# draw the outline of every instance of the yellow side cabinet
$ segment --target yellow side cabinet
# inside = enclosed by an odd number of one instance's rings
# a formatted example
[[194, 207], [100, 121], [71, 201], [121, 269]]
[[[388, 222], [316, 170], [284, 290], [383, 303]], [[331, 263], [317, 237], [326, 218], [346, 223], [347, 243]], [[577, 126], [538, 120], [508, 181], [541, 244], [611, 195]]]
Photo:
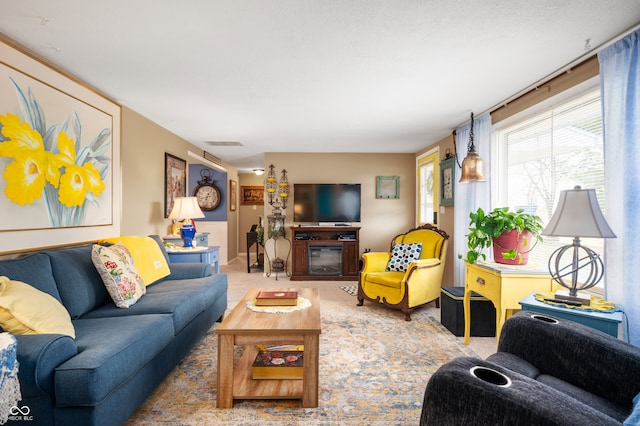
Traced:
[[470, 336], [471, 312], [470, 298], [473, 291], [490, 300], [494, 304], [496, 311], [496, 341], [499, 341], [501, 329], [507, 318], [512, 315], [513, 311], [520, 309], [519, 301], [531, 293], [553, 291], [554, 283], [548, 271], [534, 265], [515, 266], [492, 263], [477, 262], [473, 264], [466, 263], [465, 291], [463, 300], [465, 321], [464, 343], [468, 345]]

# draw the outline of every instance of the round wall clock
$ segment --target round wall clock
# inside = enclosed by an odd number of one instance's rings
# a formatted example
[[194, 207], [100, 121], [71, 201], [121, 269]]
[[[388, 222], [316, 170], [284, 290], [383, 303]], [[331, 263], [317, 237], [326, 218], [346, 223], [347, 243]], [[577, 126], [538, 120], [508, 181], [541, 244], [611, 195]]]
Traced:
[[198, 185], [194, 188], [193, 194], [197, 199], [199, 207], [204, 211], [211, 211], [217, 208], [221, 201], [221, 191], [215, 186], [215, 182], [211, 177], [211, 170], [202, 168], [201, 173], [202, 180], [198, 181]]

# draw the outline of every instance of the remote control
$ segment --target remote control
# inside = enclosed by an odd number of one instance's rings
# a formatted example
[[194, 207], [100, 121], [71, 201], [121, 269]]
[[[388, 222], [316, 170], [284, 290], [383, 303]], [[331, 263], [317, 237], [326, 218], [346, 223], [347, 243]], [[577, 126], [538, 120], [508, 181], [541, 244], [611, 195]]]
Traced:
[[544, 301], [554, 302], [556, 303], [560, 303], [572, 306], [582, 306], [582, 304], [581, 302], [569, 301], [560, 299], [550, 298], [545, 298]]

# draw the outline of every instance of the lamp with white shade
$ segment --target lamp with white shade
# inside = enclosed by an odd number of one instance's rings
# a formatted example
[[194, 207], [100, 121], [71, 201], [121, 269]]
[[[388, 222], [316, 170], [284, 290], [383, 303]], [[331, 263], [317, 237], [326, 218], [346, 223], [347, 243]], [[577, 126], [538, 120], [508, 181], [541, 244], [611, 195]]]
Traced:
[[193, 238], [195, 237], [196, 229], [191, 219], [206, 217], [205, 216], [198, 204], [196, 197], [175, 197], [173, 208], [168, 218], [180, 221], [184, 221], [180, 229], [180, 234], [185, 248], [193, 248]]
[[[556, 299], [576, 304], [590, 305], [590, 298], [585, 296], [579, 296], [578, 291], [593, 287], [600, 281], [604, 274], [604, 264], [600, 256], [592, 250], [581, 245], [580, 238], [615, 238], [616, 236], [607, 223], [598, 203], [597, 197], [594, 189], [582, 189], [578, 185], [572, 190], [565, 190], [561, 191], [557, 207], [549, 223], [542, 232], [543, 236], [573, 237], [573, 244], [562, 246], [552, 253], [548, 263], [549, 271], [555, 281], [569, 290], [568, 295], [561, 292], [555, 294]], [[568, 252], [571, 256], [571, 261], [562, 263], [562, 257]], [[565, 281], [565, 277], [570, 277], [570, 282]]]

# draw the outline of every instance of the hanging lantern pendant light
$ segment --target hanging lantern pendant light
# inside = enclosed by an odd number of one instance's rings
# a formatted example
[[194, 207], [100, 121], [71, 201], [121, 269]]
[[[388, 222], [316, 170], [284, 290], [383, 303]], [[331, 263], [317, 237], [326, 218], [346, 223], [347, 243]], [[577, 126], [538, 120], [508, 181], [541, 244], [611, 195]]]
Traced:
[[482, 182], [486, 181], [484, 174], [484, 162], [481, 157], [477, 154], [474, 143], [474, 115], [472, 111], [471, 116], [471, 121], [467, 156], [464, 159], [462, 163], [462, 173], [459, 182]]

